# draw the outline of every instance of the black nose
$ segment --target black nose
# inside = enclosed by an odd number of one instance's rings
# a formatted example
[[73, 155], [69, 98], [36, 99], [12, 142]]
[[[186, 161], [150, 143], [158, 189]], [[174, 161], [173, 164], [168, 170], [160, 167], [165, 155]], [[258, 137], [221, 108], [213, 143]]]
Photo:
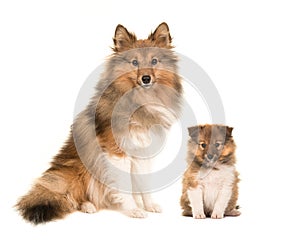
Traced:
[[213, 157], [213, 155], [211, 154], [207, 154], [208, 159], [210, 159], [210, 161]]
[[145, 84], [149, 84], [151, 81], [151, 77], [148, 75], [143, 75], [142, 78], [142, 82]]

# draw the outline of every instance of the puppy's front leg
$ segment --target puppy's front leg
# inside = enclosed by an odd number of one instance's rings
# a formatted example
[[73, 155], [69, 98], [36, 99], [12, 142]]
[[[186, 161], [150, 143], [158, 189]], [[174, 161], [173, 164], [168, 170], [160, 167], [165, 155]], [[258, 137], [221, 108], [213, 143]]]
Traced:
[[187, 193], [191, 206], [192, 210], [193, 218], [198, 219], [202, 219], [206, 218], [206, 216], [204, 212], [203, 201], [203, 193], [202, 188], [198, 186], [199, 187], [191, 188], [187, 191]]
[[211, 215], [211, 218], [216, 219], [220, 219], [224, 217], [224, 213], [229, 201], [231, 197], [232, 191], [232, 186], [225, 184], [221, 189], [218, 195], [213, 211]]

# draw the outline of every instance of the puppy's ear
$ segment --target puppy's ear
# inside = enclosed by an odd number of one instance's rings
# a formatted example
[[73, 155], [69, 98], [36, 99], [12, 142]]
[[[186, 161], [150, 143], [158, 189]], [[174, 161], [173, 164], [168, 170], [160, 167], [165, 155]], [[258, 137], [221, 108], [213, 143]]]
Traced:
[[227, 138], [232, 137], [232, 135], [233, 127], [230, 127], [226, 126], [226, 136]]
[[154, 32], [149, 35], [148, 39], [155, 43], [155, 46], [165, 48], [172, 48], [171, 43], [172, 39], [170, 34], [168, 25], [164, 22], [158, 26]]
[[119, 52], [131, 49], [133, 46], [134, 42], [136, 42], [136, 36], [132, 33], [128, 32], [128, 30], [123, 26], [119, 24], [116, 28], [115, 33], [115, 35], [113, 39], [114, 43], [114, 48], [112, 49], [116, 52]]
[[188, 129], [189, 135], [194, 142], [198, 143], [199, 139], [199, 137], [200, 129], [204, 126], [192, 126], [194, 127], [189, 127]]

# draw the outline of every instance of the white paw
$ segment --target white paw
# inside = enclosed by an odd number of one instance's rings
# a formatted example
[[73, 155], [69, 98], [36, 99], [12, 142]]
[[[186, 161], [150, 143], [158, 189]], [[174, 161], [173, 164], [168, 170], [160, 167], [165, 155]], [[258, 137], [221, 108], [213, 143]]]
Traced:
[[123, 211], [125, 215], [126, 215], [133, 218], [145, 218], [147, 217], [147, 213], [142, 209], [138, 208], [133, 208], [135, 209], [125, 210]]
[[145, 205], [145, 210], [149, 212], [161, 213], [162, 212], [161, 208], [158, 204], [154, 203], [151, 204], [146, 206]]
[[211, 215], [211, 218], [214, 219], [222, 219], [224, 216], [224, 212], [219, 211], [215, 211], [215, 209]]
[[194, 213], [193, 214], [193, 218], [196, 219], [205, 219], [206, 217], [206, 216], [203, 211], [199, 212], [201, 211]]
[[81, 206], [80, 210], [85, 213], [95, 213], [97, 210], [95, 206], [90, 202], [85, 202], [81, 204]]

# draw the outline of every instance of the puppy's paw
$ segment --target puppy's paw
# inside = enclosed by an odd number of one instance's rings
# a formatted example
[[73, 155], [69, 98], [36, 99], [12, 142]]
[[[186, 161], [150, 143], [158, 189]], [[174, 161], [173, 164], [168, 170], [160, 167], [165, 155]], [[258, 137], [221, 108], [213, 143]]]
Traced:
[[227, 211], [225, 212], [225, 216], [235, 216], [233, 217], [237, 216], [240, 216], [241, 214], [241, 212], [236, 209], [231, 209], [233, 210]]
[[149, 212], [161, 213], [162, 212], [161, 208], [158, 204], [154, 203], [151, 204], [146, 206], [145, 205], [145, 210]]
[[95, 213], [97, 210], [93, 203], [87, 201], [87, 202], [82, 203], [80, 209], [82, 212], [87, 213]]
[[126, 215], [133, 218], [145, 218], [147, 217], [147, 213], [142, 209], [138, 208], [133, 208], [135, 209], [125, 210], [123, 211], [125, 215]]
[[221, 211], [215, 211], [215, 209], [211, 215], [211, 218], [214, 219], [222, 219], [224, 217], [224, 213]]

